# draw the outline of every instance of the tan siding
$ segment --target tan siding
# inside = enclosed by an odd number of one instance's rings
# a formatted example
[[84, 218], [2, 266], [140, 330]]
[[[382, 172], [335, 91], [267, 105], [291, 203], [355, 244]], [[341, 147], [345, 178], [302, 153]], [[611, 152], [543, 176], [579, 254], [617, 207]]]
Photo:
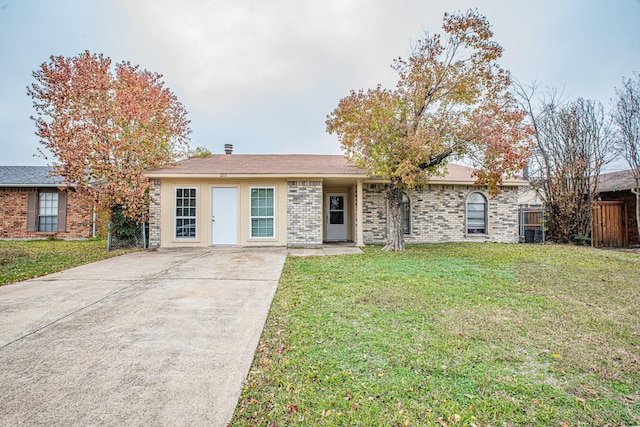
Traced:
[[[285, 246], [287, 242], [287, 183], [286, 179], [274, 180], [238, 180], [216, 179], [205, 180], [175, 179], [162, 179], [160, 190], [160, 247], [206, 247], [211, 245], [211, 219], [212, 215], [211, 192], [213, 187], [238, 187], [238, 246]], [[275, 187], [275, 238], [259, 239], [250, 237], [250, 219], [249, 214], [250, 192], [251, 187]], [[195, 239], [174, 239], [175, 197], [175, 188], [197, 188], [197, 235]]]

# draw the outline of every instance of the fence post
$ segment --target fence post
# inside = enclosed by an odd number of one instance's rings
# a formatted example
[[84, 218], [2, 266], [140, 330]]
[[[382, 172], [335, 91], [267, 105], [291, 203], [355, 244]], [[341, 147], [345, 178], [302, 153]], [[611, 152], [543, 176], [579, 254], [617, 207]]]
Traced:
[[111, 251], [111, 247], [112, 233], [111, 221], [109, 221], [108, 224], [108, 246], [107, 250], [110, 251]]
[[545, 231], [546, 227], [546, 211], [543, 207], [542, 210], [541, 219], [542, 239], [542, 244], [545, 244], [546, 242], [546, 235]]
[[524, 238], [524, 206], [522, 205], [520, 205], [519, 214], [520, 221], [519, 222], [520, 227], [519, 234], [519, 238], [522, 239]]
[[146, 230], [144, 218], [144, 215], [143, 215], [141, 224], [142, 232], [142, 245], [143, 249], [147, 249]]

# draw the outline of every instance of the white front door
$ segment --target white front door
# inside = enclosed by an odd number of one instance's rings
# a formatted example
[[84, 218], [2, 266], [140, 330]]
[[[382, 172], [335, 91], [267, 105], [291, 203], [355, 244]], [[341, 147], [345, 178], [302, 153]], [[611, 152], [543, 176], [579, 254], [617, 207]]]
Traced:
[[347, 241], [347, 228], [348, 218], [347, 193], [326, 193], [326, 241]]
[[238, 189], [235, 187], [212, 187], [212, 220], [211, 245], [236, 245], [238, 233]]

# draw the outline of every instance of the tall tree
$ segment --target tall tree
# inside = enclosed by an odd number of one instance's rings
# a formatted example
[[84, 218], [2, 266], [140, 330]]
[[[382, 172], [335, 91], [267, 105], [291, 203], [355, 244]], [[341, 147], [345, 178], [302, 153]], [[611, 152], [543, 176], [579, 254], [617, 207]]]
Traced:
[[510, 74], [496, 63], [504, 50], [493, 38], [488, 20], [474, 9], [465, 13], [445, 14], [443, 22], [444, 36], [427, 34], [416, 42], [408, 59], [397, 58], [391, 67], [400, 75], [394, 91], [379, 86], [374, 89], [354, 91], [340, 101], [337, 108], [329, 115], [326, 123], [328, 132], [337, 134], [343, 151], [349, 160], [374, 175], [391, 181], [386, 195], [390, 210], [386, 250], [404, 250], [404, 243], [402, 230], [402, 191], [425, 185], [431, 176], [440, 173], [451, 157], [465, 158], [473, 164], [478, 184], [486, 185], [492, 194], [496, 193], [503, 177], [515, 174], [524, 167], [528, 153], [530, 128], [523, 122], [526, 114], [510, 94]]
[[597, 102], [580, 98], [573, 101], [560, 101], [557, 92], [551, 91], [549, 95], [538, 103], [532, 100], [537, 88], [537, 83], [528, 87], [518, 84], [518, 92], [524, 107], [528, 110], [530, 119], [535, 130], [535, 146], [530, 163], [530, 182], [544, 203], [548, 217], [547, 225], [549, 239], [565, 243], [583, 240], [591, 236], [592, 207], [601, 169], [612, 159], [610, 126], [601, 104]]
[[630, 168], [635, 180], [635, 188], [631, 190], [635, 194], [636, 200], [636, 225], [640, 236], [640, 74], [635, 74], [635, 78], [623, 79], [623, 84], [621, 88], [616, 88], [616, 96], [615, 103], [612, 114], [614, 123], [616, 127], [616, 142], [620, 151], [624, 156]]
[[56, 172], [86, 200], [109, 212], [116, 206], [122, 206], [128, 217], [139, 218], [145, 209], [145, 192], [150, 184], [144, 174], [145, 169], [162, 166], [170, 162], [188, 147], [190, 129], [185, 108], [161, 80], [162, 76], [124, 62], [116, 64], [113, 69], [109, 58], [86, 51], [75, 57], [53, 56], [32, 74], [36, 81], [27, 90], [37, 114], [33, 117], [41, 143], [54, 157], [53, 166]]

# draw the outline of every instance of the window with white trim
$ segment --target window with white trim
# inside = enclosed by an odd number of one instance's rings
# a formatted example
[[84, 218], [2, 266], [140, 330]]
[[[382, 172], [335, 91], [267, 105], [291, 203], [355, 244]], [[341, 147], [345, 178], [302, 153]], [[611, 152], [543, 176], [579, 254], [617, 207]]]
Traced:
[[250, 188], [250, 216], [251, 238], [271, 238], [275, 237], [274, 223], [275, 225], [274, 195], [275, 191], [274, 188], [257, 188]]
[[196, 238], [197, 208], [197, 188], [175, 188], [175, 238]]
[[468, 195], [466, 204], [467, 234], [486, 234], [487, 230], [487, 201], [485, 196], [479, 192], [473, 192]]
[[58, 232], [58, 192], [40, 192], [38, 195], [38, 226], [37, 228], [39, 232]]

